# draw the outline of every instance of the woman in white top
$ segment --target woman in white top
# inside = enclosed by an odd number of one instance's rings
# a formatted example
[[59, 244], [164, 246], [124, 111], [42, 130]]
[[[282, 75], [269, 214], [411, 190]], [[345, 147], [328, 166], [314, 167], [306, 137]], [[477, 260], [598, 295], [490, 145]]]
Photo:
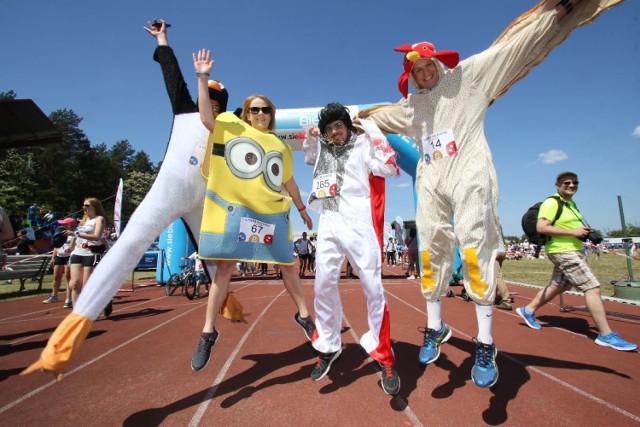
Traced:
[[88, 198], [84, 200], [83, 209], [84, 215], [75, 231], [68, 230], [66, 234], [74, 236], [74, 248], [71, 255], [70, 262], [70, 268], [71, 276], [69, 286], [71, 290], [71, 296], [73, 305], [75, 305], [83, 286], [87, 281], [93, 269], [98, 263], [106, 250], [106, 243], [103, 232], [106, 227], [106, 214], [100, 201], [95, 198]]

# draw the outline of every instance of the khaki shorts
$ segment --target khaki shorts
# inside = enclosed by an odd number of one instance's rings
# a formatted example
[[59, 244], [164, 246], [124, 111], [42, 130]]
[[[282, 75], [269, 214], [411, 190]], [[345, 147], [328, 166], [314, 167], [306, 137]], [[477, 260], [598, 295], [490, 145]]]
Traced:
[[582, 292], [601, 286], [593, 273], [586, 260], [586, 257], [583, 252], [577, 251], [570, 251], [561, 253], [547, 254], [548, 258], [553, 262], [554, 268], [551, 279], [551, 284], [568, 288], [574, 288]]

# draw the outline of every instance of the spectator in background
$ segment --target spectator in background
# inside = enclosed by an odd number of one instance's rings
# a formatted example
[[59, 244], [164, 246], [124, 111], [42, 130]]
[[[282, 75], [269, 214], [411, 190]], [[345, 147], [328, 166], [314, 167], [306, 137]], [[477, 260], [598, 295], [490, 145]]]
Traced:
[[316, 243], [316, 239], [313, 235], [309, 238], [310, 244], [310, 248], [308, 261], [307, 270], [309, 272], [315, 272], [315, 257], [316, 249], [315, 247]]
[[311, 243], [307, 237], [307, 233], [303, 231], [301, 239], [296, 240], [294, 247], [295, 251], [298, 255], [299, 263], [299, 277], [304, 278], [305, 274], [309, 257], [311, 250]]
[[385, 250], [388, 267], [389, 266], [395, 265], [395, 256], [396, 250], [397, 248], [395, 243], [393, 237], [389, 237], [389, 238], [385, 245]]
[[538, 213], [537, 232], [550, 237], [544, 248], [548, 258], [554, 265], [550, 283], [538, 293], [528, 305], [517, 308], [517, 313], [531, 329], [541, 330], [542, 326], [535, 320], [535, 312], [557, 296], [572, 288], [576, 289], [584, 294], [585, 304], [595, 323], [599, 333], [595, 341], [597, 345], [606, 346], [623, 351], [632, 351], [637, 349], [637, 344], [626, 341], [610, 328], [601, 295], [600, 284], [587, 262], [583, 249], [583, 243], [592, 229], [584, 224], [582, 215], [579, 211], [573, 197], [578, 190], [578, 176], [575, 172], [565, 171], [557, 175], [555, 186], [557, 190], [556, 196], [560, 198], [564, 207], [559, 217], [553, 222], [559, 208], [557, 201], [550, 197], [543, 202]]
[[[101, 259], [107, 247], [103, 232], [107, 224], [107, 217], [104, 209], [100, 201], [95, 198], [86, 198], [83, 204], [83, 217], [76, 231], [67, 230], [66, 234], [74, 237], [72, 242], [73, 250], [70, 257], [70, 278], [69, 287], [71, 290], [71, 297], [73, 305], [75, 305], [82, 288], [89, 278], [90, 275]], [[105, 317], [110, 316], [112, 309], [112, 304], [110, 300], [104, 311]]]
[[418, 256], [417, 233], [417, 228], [411, 228], [408, 235], [406, 239], [407, 252], [408, 260], [408, 269], [407, 273], [408, 275], [407, 279], [413, 279], [420, 278], [420, 274], [418, 268]]
[[71, 253], [73, 250], [72, 242], [73, 236], [64, 232], [65, 230], [74, 231], [77, 225], [77, 220], [69, 217], [58, 221], [60, 226], [53, 235], [52, 242], [54, 248], [52, 254], [51, 264], [53, 267], [53, 275], [52, 294], [42, 302], [48, 304], [58, 302], [58, 295], [61, 285], [63, 275], [67, 282], [65, 302], [63, 308], [72, 308], [72, 304], [70, 286], [70, 267], [69, 262]]
[[9, 241], [14, 238], [14, 230], [10, 219], [5, 213], [2, 207], [0, 205], [0, 248], [3, 243]]
[[15, 246], [5, 248], [6, 252], [15, 254], [20, 255], [24, 255], [37, 254], [34, 245], [35, 242], [27, 237], [27, 231], [24, 229], [20, 229], [17, 234], [17, 240]]

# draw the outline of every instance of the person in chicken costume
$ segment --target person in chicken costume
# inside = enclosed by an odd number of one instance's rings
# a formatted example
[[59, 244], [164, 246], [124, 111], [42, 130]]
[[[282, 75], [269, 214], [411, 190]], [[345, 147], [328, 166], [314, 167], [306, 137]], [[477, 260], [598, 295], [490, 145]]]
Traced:
[[[471, 374], [474, 383], [481, 387], [491, 387], [498, 380], [497, 351], [492, 335], [492, 309], [496, 285], [495, 259], [498, 251], [499, 232], [497, 179], [490, 151], [484, 135], [484, 116], [491, 103], [544, 59], [553, 48], [564, 40], [574, 28], [588, 24], [604, 10], [617, 4], [622, 0], [544, 0], [514, 21], [489, 48], [459, 63], [457, 51], [438, 51], [433, 44], [426, 42], [402, 46], [394, 50], [404, 53], [404, 70], [397, 84], [404, 98], [395, 104], [371, 107], [360, 112], [359, 117], [372, 119], [383, 131], [408, 135], [420, 146], [422, 157], [417, 167], [416, 189], [418, 200], [416, 223], [418, 228], [422, 269], [421, 290], [426, 299], [428, 319], [418, 361], [424, 364], [432, 363], [439, 357], [441, 345], [451, 337], [451, 329], [441, 318], [441, 297], [446, 294], [453, 264], [454, 247], [457, 242], [461, 249], [465, 289], [475, 303], [478, 331], [474, 364]], [[409, 81], [415, 88], [417, 93], [408, 94]], [[451, 223], [453, 217], [456, 221], [454, 229]]]
[[[121, 236], [93, 272], [71, 313], [61, 323], [50, 338], [38, 361], [29, 366], [22, 374], [40, 370], [51, 372], [60, 380], [67, 365], [84, 341], [93, 323], [135, 267], [147, 248], [161, 232], [178, 218], [182, 218], [194, 243], [198, 242], [202, 219], [206, 185], [203, 171], [208, 171], [206, 154], [208, 131], [201, 122], [197, 106], [191, 98], [174, 53], [167, 43], [165, 21], [153, 22], [145, 29], [159, 41], [153, 58], [160, 63], [174, 115], [170, 139], [161, 168], [150, 190], [133, 214]], [[217, 81], [213, 80], [209, 82], [209, 94], [214, 115], [226, 111], [228, 96], [226, 89]], [[216, 265], [215, 261], [207, 260], [204, 264], [210, 278], [215, 277]]]

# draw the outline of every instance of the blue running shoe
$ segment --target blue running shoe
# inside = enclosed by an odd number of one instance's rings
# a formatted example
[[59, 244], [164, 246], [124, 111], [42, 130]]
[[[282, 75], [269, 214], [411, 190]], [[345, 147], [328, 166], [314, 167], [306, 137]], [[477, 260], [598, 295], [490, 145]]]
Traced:
[[472, 379], [477, 386], [485, 388], [493, 386], [498, 381], [498, 368], [495, 359], [497, 355], [497, 350], [495, 344], [487, 345], [478, 341], [476, 344], [476, 350], [475, 363], [471, 373]]
[[451, 330], [446, 323], [442, 322], [441, 330], [437, 331], [433, 329], [425, 328], [423, 345], [420, 349], [419, 356], [419, 362], [423, 364], [429, 364], [435, 362], [438, 358], [440, 354], [440, 346], [449, 340], [452, 334]]
[[528, 326], [533, 329], [539, 330], [543, 327], [536, 321], [533, 313], [529, 313], [526, 309], [526, 307], [522, 306], [524, 307], [518, 307], [516, 310], [517, 314], [524, 320], [527, 325]]
[[616, 332], [612, 332], [605, 335], [599, 334], [595, 340], [596, 344], [603, 346], [608, 346], [617, 350], [624, 351], [632, 351], [637, 349], [637, 345], [626, 341], [620, 337]]

